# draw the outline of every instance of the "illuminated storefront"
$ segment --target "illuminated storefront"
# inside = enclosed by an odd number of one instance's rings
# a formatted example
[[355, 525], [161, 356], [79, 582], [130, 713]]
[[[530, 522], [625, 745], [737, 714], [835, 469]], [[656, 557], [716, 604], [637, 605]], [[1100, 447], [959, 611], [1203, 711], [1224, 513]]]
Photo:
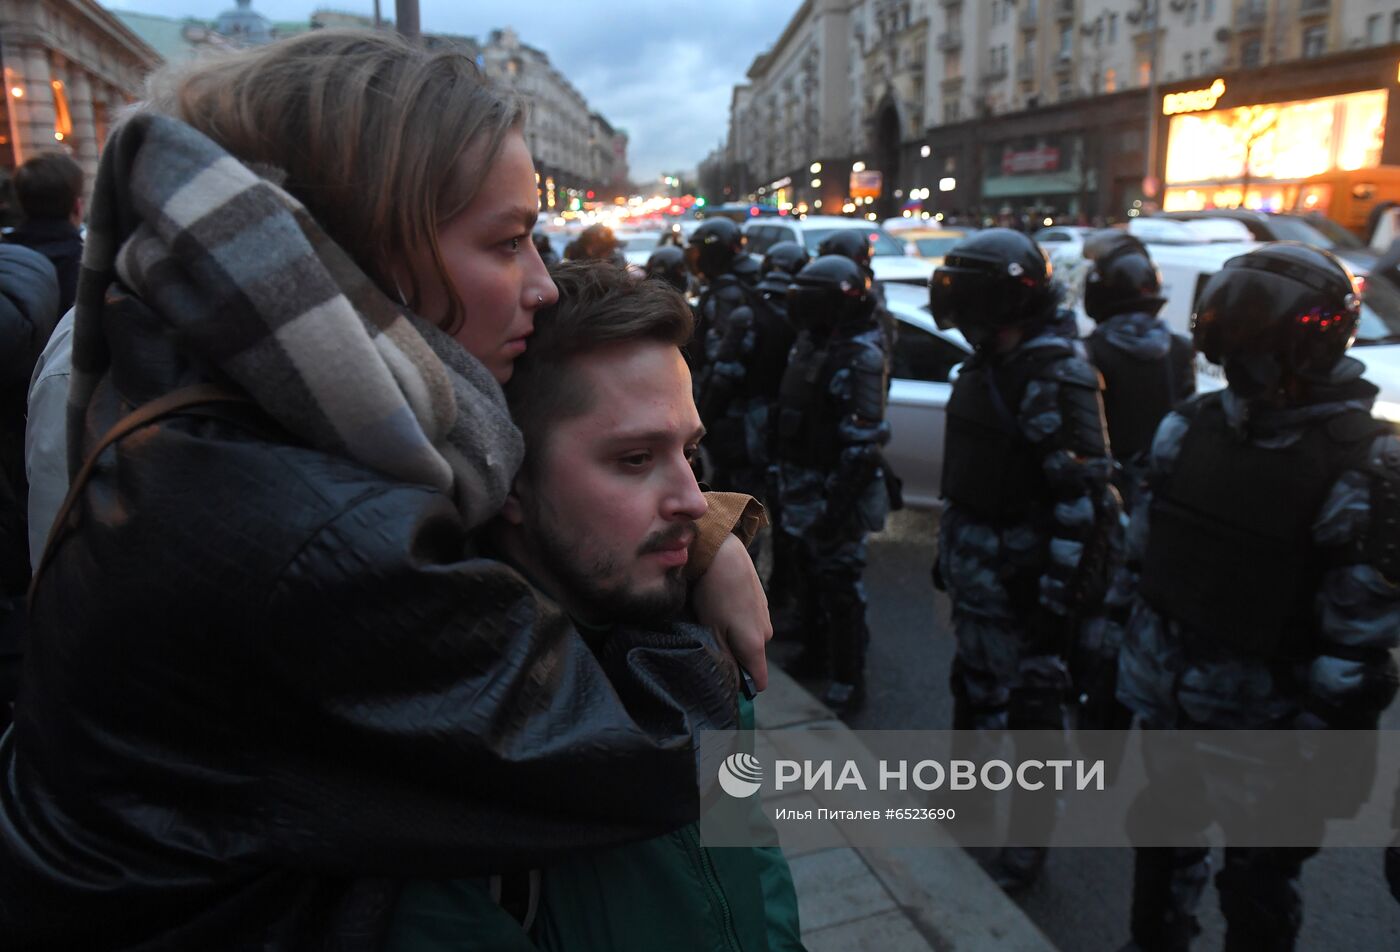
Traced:
[[1219, 78], [1198, 88], [1169, 92], [1162, 96], [1160, 121], [1166, 125], [1163, 207], [1169, 211], [1243, 207], [1271, 211], [1289, 210], [1306, 204], [1305, 180], [1329, 173], [1350, 173], [1382, 166], [1396, 143], [1387, 148], [1387, 123], [1397, 94], [1393, 59], [1386, 72], [1354, 77], [1352, 89], [1326, 90], [1331, 95], [1306, 95], [1312, 91], [1283, 83], [1238, 83], [1234, 77]]

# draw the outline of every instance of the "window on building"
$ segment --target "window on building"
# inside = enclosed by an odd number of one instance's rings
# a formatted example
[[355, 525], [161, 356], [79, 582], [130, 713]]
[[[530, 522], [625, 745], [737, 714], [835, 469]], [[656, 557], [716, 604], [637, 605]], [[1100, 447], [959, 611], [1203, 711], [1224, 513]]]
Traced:
[[1391, 22], [1391, 29], [1390, 42], [1400, 42], [1400, 11], [1392, 13]]
[[1138, 65], [1138, 85], [1146, 87], [1149, 83], [1151, 78], [1151, 66], [1148, 60], [1141, 60]]
[[1314, 58], [1322, 55], [1326, 52], [1327, 27], [1321, 24], [1306, 28], [1303, 35], [1302, 57], [1307, 58]]
[[960, 121], [960, 103], [958, 99], [953, 98], [944, 101], [944, 122], [949, 123]]
[[1210, 67], [1210, 53], [1209, 49], [1204, 48], [1200, 50], [1199, 61], [1201, 72], [1203, 73], [1208, 71]]
[[1062, 75], [1059, 79], [1057, 85], [1057, 101], [1064, 101], [1073, 97], [1073, 88], [1068, 78]]
[[1183, 53], [1183, 76], [1188, 77], [1194, 75], [1195, 70], [1194, 55], [1190, 52]]
[[1194, 24], [1197, 11], [1197, 5], [1195, 0], [1191, 0], [1186, 7], [1184, 21], [1186, 25], [1190, 25]]
[[1254, 38], [1245, 41], [1242, 46], [1241, 53], [1241, 65], [1246, 68], [1253, 68], [1260, 65], [1262, 46], [1260, 39]]
[[1104, 72], [1103, 87], [1103, 92], [1108, 93], [1116, 92], [1117, 87], [1117, 78], [1115, 69], [1109, 68]]
[[1117, 41], [1117, 33], [1118, 15], [1115, 11], [1108, 14], [1108, 41], [1112, 43]]
[[1213, 20], [1215, 9], [1215, 4], [1214, 0], [1204, 0], [1202, 16], [1203, 21], [1208, 23]]
[[955, 79], [960, 78], [962, 74], [961, 65], [961, 55], [959, 50], [954, 50], [945, 54], [944, 61], [944, 79]]
[[945, 7], [945, 24], [947, 33], [951, 36], [961, 33], [961, 4]]
[[1073, 26], [1065, 26], [1060, 29], [1059, 46], [1059, 55], [1062, 59], [1066, 59], [1070, 58], [1072, 54], [1073, 36]]
[[1381, 33], [1381, 14], [1374, 14], [1367, 17], [1365, 32], [1365, 43], [1369, 46], [1379, 44]]

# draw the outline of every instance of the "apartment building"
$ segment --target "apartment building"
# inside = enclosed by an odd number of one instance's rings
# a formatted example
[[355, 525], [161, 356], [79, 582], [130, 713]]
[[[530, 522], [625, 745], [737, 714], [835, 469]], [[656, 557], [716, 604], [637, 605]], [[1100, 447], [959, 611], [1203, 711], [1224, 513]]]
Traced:
[[[831, 24], [844, 20], [847, 62], [838, 96], [817, 96], [815, 125], [846, 129], [845, 142], [822, 141], [819, 152], [834, 194], [822, 194], [825, 210], [850, 206], [848, 179], [852, 167], [879, 173], [881, 193], [874, 203], [880, 214], [939, 212], [988, 218], [1004, 211], [1068, 218], [1119, 218], [1145, 206], [1197, 207], [1234, 201], [1270, 208], [1287, 199], [1298, 178], [1335, 168], [1400, 163], [1400, 87], [1400, 11], [1388, 0], [815, 0], [801, 7], [773, 50], [756, 59], [742, 104], [736, 95], [734, 116], [774, 95], [769, 59], [821, 12]], [[793, 176], [796, 155], [753, 149], [731, 133], [730, 165], [747, 164], [748, 177], [762, 186]], [[834, 54], [841, 38], [830, 32], [822, 39]], [[815, 192], [797, 193], [794, 209]], [[843, 72], [831, 63], [826, 74], [840, 78]], [[837, 113], [824, 114], [835, 97]]]

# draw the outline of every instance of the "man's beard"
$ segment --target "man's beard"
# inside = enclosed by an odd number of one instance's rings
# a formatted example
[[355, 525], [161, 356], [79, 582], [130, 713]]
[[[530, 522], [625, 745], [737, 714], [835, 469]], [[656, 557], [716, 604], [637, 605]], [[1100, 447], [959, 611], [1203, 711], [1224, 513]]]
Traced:
[[[603, 581], [615, 577], [618, 567], [615, 559], [604, 556], [585, 562], [575, 547], [563, 541], [547, 520], [536, 518], [530, 541], [543, 567], [562, 586], [563, 594], [584, 621], [609, 624], [630, 624], [645, 628], [656, 628], [674, 622], [684, 607], [688, 591], [688, 583], [684, 576], [684, 565], [667, 569], [660, 588], [645, 592], [631, 591], [626, 580], [614, 585]], [[638, 557], [668, 548], [696, 531], [693, 523], [684, 523], [649, 536], [637, 550]]]

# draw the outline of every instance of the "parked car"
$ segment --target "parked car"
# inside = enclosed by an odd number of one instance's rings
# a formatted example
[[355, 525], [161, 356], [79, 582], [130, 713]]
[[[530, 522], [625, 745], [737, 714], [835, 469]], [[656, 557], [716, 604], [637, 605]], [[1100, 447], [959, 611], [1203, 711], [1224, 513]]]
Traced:
[[1185, 222], [1218, 219], [1237, 221], [1244, 225], [1256, 241], [1292, 240], [1330, 251], [1354, 269], [1368, 270], [1377, 257], [1374, 251], [1366, 247], [1354, 234], [1335, 222], [1320, 215], [1308, 214], [1273, 213], [1248, 209], [1209, 209], [1197, 211], [1161, 212], [1152, 217]]
[[956, 370], [971, 354], [971, 348], [958, 331], [938, 329], [928, 308], [928, 291], [907, 285], [889, 285], [886, 290], [887, 306], [898, 321], [898, 335], [892, 362], [891, 383], [887, 415], [891, 428], [891, 439], [884, 452], [887, 462], [902, 480], [905, 503], [912, 508], [937, 508], [940, 504], [942, 463], [945, 431], [945, 412]]
[[1060, 267], [1062, 261], [1081, 260], [1084, 241], [1095, 229], [1082, 226], [1053, 226], [1038, 230], [1032, 236], [1033, 240], [1042, 247], [1054, 266]]
[[822, 240], [837, 230], [850, 229], [868, 231], [874, 251], [872, 266], [876, 278], [885, 284], [902, 283], [926, 287], [934, 269], [931, 263], [909, 255], [903, 245], [875, 224], [857, 219], [837, 216], [808, 216], [804, 219], [785, 217], [749, 221], [743, 229], [747, 237], [747, 252], [761, 257], [770, 246], [781, 241], [797, 241], [815, 255]]
[[615, 233], [620, 244], [623, 255], [627, 263], [639, 267], [644, 267], [648, 259], [657, 247], [664, 233], [658, 230], [627, 230], [619, 229]]
[[936, 267], [941, 264], [949, 250], [966, 236], [972, 233], [970, 229], [952, 228], [930, 228], [924, 227], [897, 232], [898, 240], [903, 241], [913, 256], [929, 261]]
[[[1367, 268], [1348, 261], [1362, 291], [1362, 312], [1355, 345], [1349, 353], [1366, 365], [1366, 377], [1382, 390], [1375, 408], [1377, 415], [1400, 423], [1400, 288], [1390, 280], [1373, 279]], [[1159, 243], [1143, 238], [1162, 274], [1165, 303], [1159, 314], [1173, 331], [1189, 337], [1195, 303], [1206, 282], [1230, 259], [1258, 247], [1258, 242], [1235, 242]], [[1087, 320], [1082, 308], [1082, 277], [1088, 266], [1082, 262], [1068, 264], [1060, 273], [1067, 278], [1071, 303], [1079, 312], [1081, 327]], [[1210, 364], [1197, 355], [1198, 386], [1202, 389], [1216, 389], [1225, 385], [1222, 367]]]

